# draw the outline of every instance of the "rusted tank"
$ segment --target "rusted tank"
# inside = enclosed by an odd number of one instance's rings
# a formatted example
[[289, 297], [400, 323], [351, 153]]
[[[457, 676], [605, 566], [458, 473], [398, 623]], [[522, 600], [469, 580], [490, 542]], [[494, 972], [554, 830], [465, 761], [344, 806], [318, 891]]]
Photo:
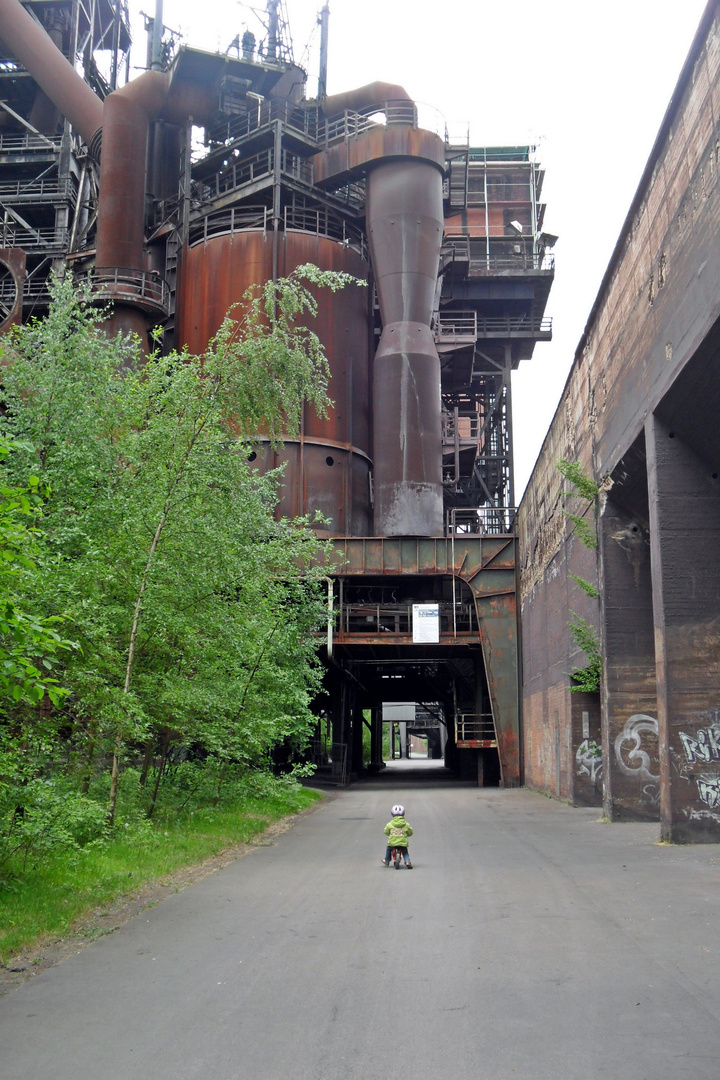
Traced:
[[[335, 405], [325, 419], [306, 406], [300, 439], [286, 441], [281, 449], [274, 450], [262, 439], [257, 446], [257, 464], [263, 471], [285, 462], [285, 477], [279, 510], [284, 516], [320, 512], [329, 522], [329, 534], [368, 535], [371, 531], [370, 478], [371, 431], [370, 426], [370, 334], [368, 289], [350, 287], [321, 302], [318, 317], [311, 326], [324, 345], [331, 370], [329, 393]], [[183, 290], [179, 329], [180, 342], [194, 352], [201, 352], [216, 331], [229, 308], [240, 300], [247, 287], [272, 278], [273, 236], [260, 230], [247, 230], [233, 234], [212, 237], [185, 250], [183, 261]], [[325, 236], [289, 230], [279, 237], [278, 272], [284, 277], [297, 266], [311, 261], [324, 269], [344, 271], [366, 281], [369, 268], [359, 253]]]

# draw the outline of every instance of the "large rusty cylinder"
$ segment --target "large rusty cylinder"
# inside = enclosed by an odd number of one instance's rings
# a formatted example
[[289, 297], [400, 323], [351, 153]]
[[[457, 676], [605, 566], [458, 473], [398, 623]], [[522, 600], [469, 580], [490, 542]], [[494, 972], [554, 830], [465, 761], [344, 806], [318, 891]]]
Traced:
[[149, 121], [145, 110], [133, 101], [119, 94], [112, 94], [105, 100], [104, 111], [103, 149], [100, 176], [100, 192], [98, 215], [96, 264], [99, 269], [115, 267], [139, 270], [145, 269], [143, 252], [147, 149]]
[[[356, 448], [313, 439], [285, 439], [280, 447], [273, 448], [265, 438], [254, 443], [254, 457], [250, 463], [263, 474], [280, 466], [284, 468], [276, 515], [293, 517], [308, 513], [314, 531], [321, 536], [355, 535], [366, 536], [371, 533], [371, 511], [368, 498], [370, 459]], [[316, 511], [322, 516], [322, 522], [315, 519]]]
[[108, 337], [113, 338], [119, 336], [125, 337], [129, 335], [136, 336], [139, 340], [143, 354], [149, 353], [148, 326], [148, 318], [139, 308], [129, 305], [118, 303], [113, 303], [109, 315], [101, 322], [101, 327]]
[[374, 411], [374, 516], [375, 534], [382, 536], [411, 535], [437, 536], [443, 534], [443, 497], [442, 492], [440, 364], [431, 331], [426, 324], [415, 322], [398, 322], [385, 325], [375, 357], [373, 397]]
[[421, 322], [429, 325], [433, 309], [443, 231], [442, 177], [439, 170], [432, 164], [414, 158], [383, 163], [372, 168], [368, 180], [367, 203], [367, 226], [370, 251], [383, 324], [405, 321]]
[[0, 0], [0, 37], [10, 52], [29, 72], [40, 87], [88, 144], [96, 130], [102, 125], [103, 104], [59, 50], [43, 28], [21, 5], [17, 0]]

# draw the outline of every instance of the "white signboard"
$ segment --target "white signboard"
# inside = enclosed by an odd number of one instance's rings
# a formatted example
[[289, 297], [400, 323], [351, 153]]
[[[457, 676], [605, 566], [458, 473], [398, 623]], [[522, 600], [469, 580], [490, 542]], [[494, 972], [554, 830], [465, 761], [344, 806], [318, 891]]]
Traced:
[[439, 604], [412, 604], [413, 618], [413, 643], [440, 643]]

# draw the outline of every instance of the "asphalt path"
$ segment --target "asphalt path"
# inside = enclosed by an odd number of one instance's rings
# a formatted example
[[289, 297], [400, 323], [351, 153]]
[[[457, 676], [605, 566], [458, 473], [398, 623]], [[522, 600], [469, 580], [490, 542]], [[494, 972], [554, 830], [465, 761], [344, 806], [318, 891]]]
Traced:
[[[598, 810], [570, 808], [532, 792], [483, 789], [454, 782], [432, 762], [409, 763], [331, 797], [277, 840], [133, 918], [119, 930], [27, 982], [0, 1001], [0, 1077], [4, 1080], [361, 1080], [598, 1080], [716, 1080], [720, 1072], [719, 849], [713, 846], [674, 847], [657, 844], [657, 825], [600, 823]], [[384, 826], [398, 800], [416, 832], [410, 845], [414, 870], [383, 868]]]

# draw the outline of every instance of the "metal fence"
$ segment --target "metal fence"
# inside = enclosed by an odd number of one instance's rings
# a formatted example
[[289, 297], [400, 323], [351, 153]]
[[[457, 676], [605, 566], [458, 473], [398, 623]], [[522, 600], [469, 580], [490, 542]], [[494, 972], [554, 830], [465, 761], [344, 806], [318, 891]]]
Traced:
[[[413, 604], [366, 604], [346, 604], [338, 611], [338, 624], [337, 629], [339, 633], [363, 635], [411, 635], [413, 628]], [[467, 633], [478, 629], [474, 608], [470, 603], [439, 603], [440, 628], [441, 634], [450, 634], [454, 632]]]
[[481, 745], [487, 747], [497, 747], [497, 738], [492, 713], [460, 713], [455, 716], [455, 736], [457, 745], [468, 744]]
[[446, 516], [446, 535], [513, 535], [515, 531], [517, 508], [508, 507], [482, 506], [474, 509], [454, 509], [449, 511]]
[[95, 268], [86, 275], [77, 275], [80, 281], [84, 276], [90, 283], [93, 299], [118, 302], [126, 301], [156, 312], [161, 312], [167, 318], [170, 302], [170, 290], [168, 284], [159, 274], [127, 268]]

